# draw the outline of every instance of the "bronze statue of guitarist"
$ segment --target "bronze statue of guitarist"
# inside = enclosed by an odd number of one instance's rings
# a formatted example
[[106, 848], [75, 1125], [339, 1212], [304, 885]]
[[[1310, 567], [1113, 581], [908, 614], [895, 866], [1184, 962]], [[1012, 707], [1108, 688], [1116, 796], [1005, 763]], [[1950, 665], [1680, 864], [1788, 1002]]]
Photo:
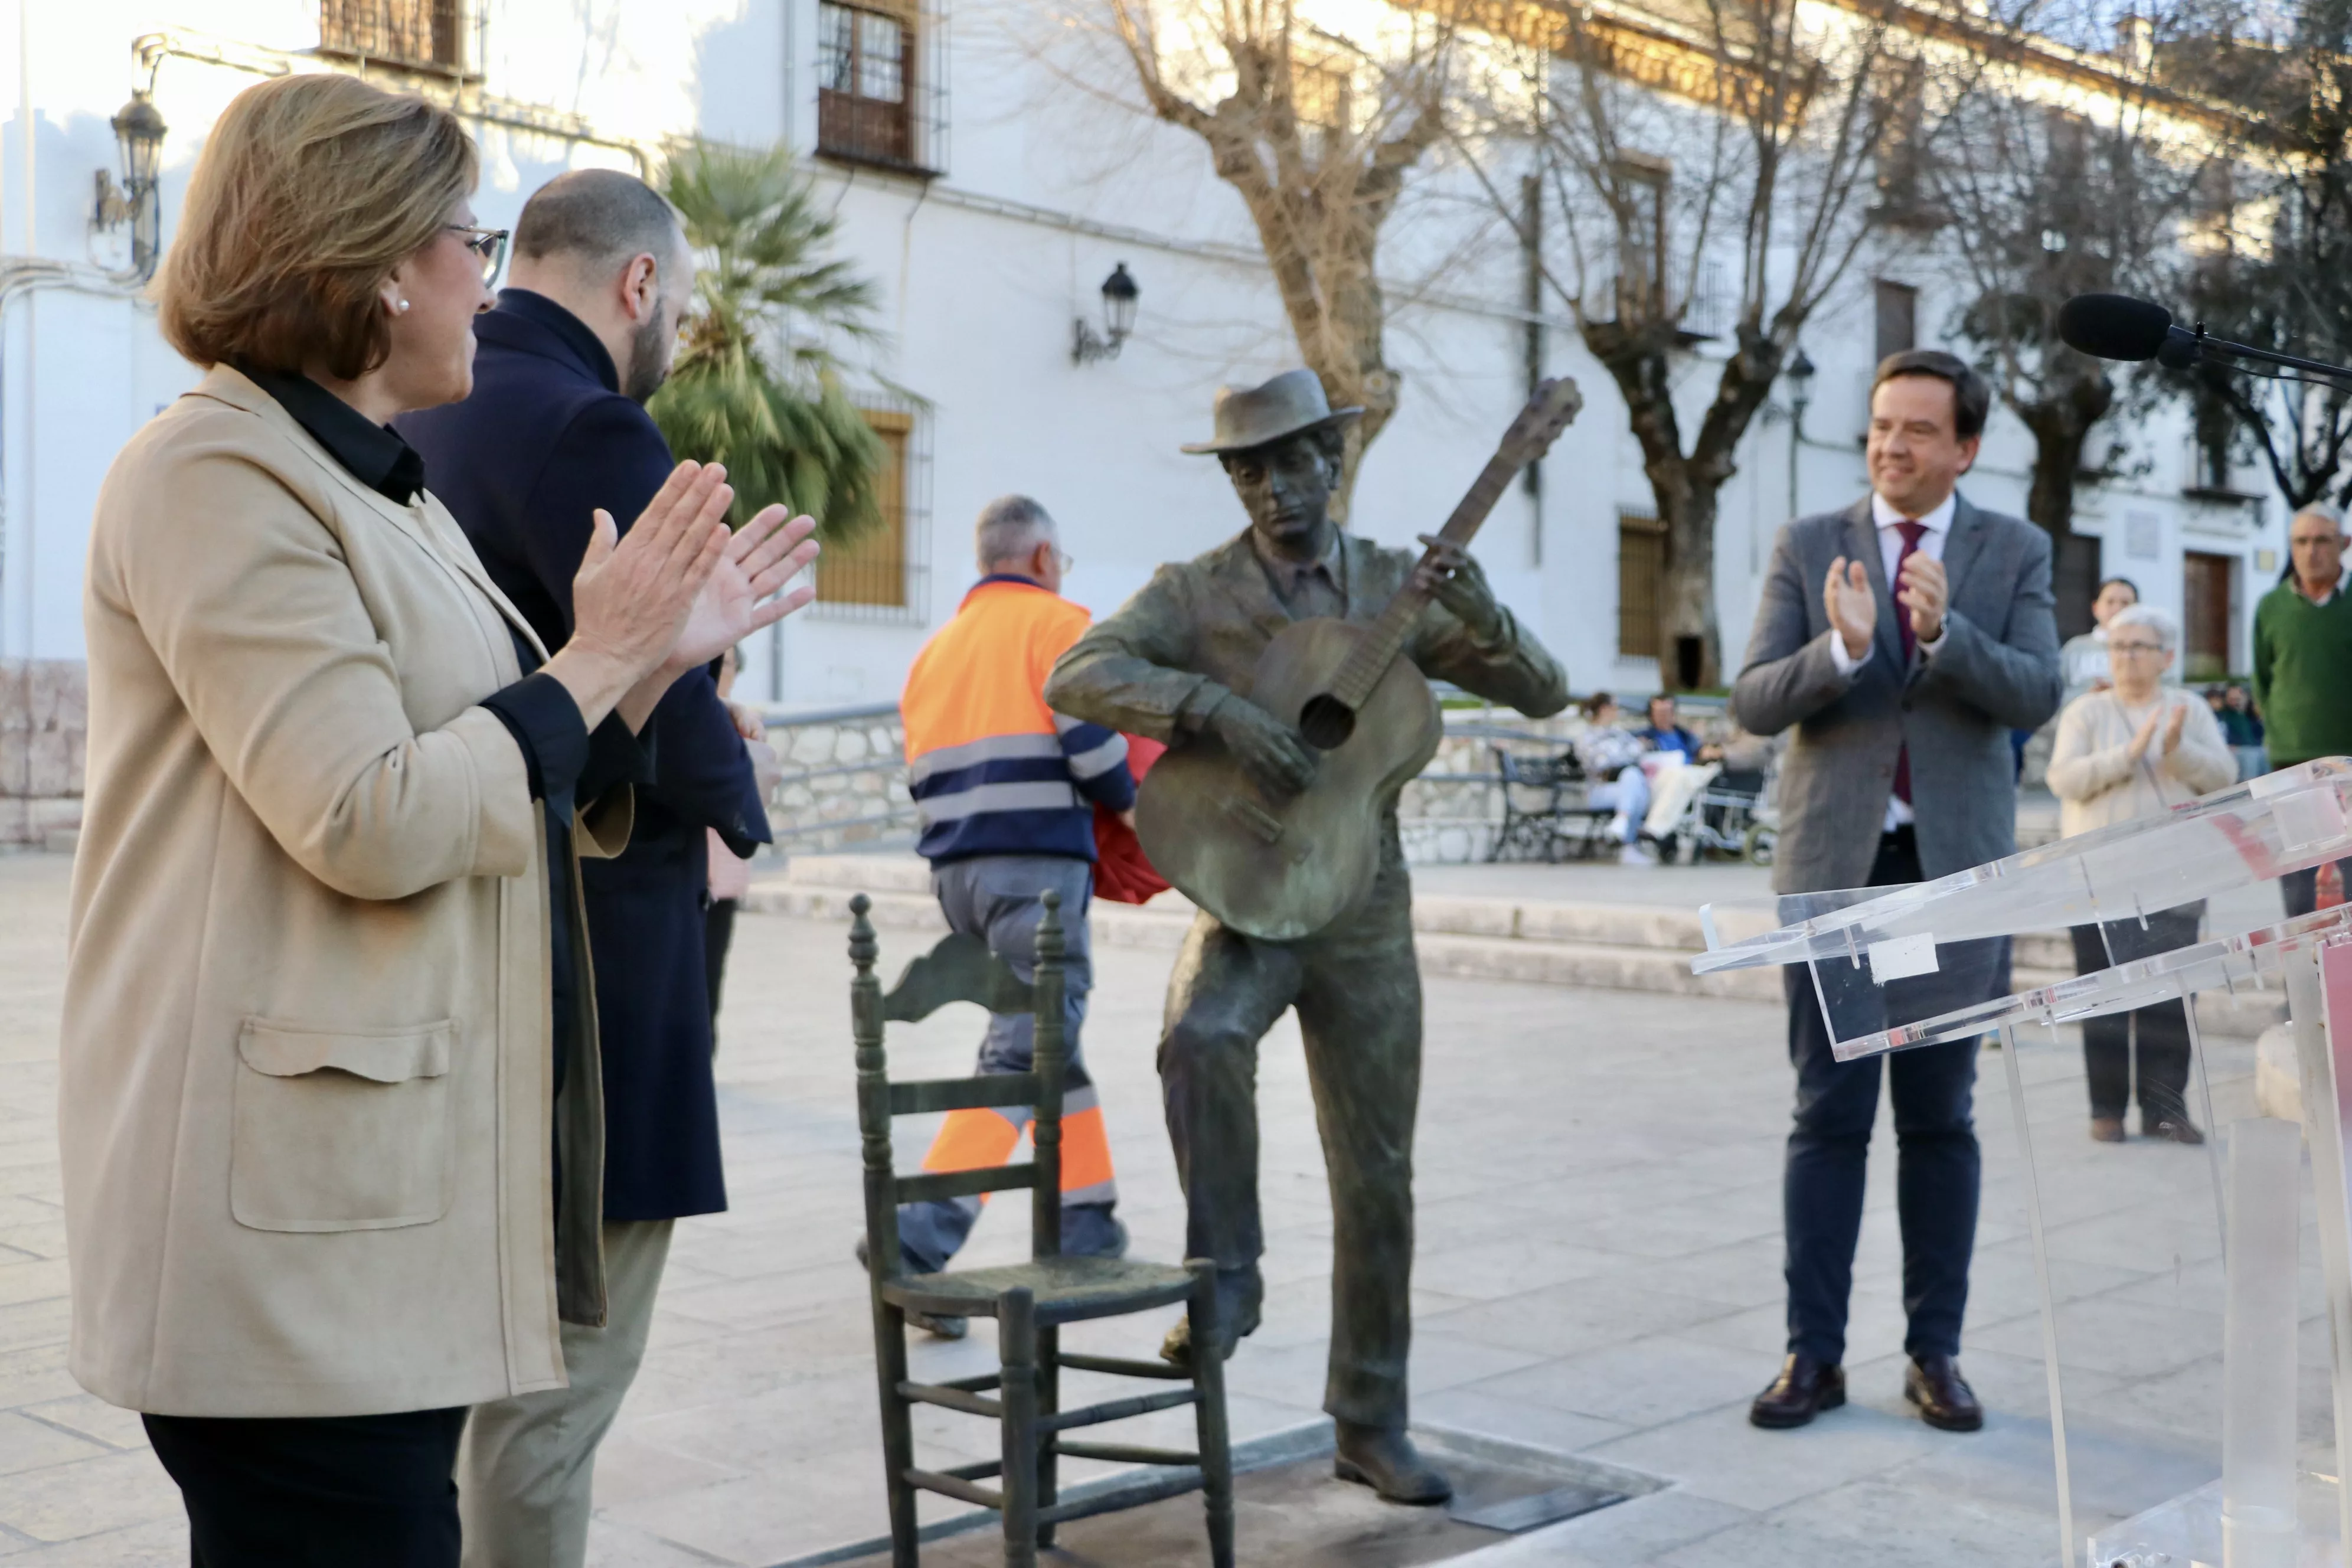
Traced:
[[[1337, 1473], [1402, 1502], [1440, 1503], [1452, 1488], [1406, 1436], [1412, 1226], [1412, 1148], [1419, 1086], [1422, 1000], [1392, 790], [1385, 801], [1378, 868], [1364, 894], [1328, 926], [1295, 942], [1250, 938], [1203, 911], [1189, 934], [1171, 979], [1159, 1057], [1168, 1123], [1189, 1205], [1188, 1254], [1218, 1262], [1223, 1355], [1258, 1324], [1262, 1293], [1255, 1087], [1257, 1042], [1287, 1008], [1297, 1006], [1332, 1191], [1335, 1229], [1331, 1341], [1325, 1406], [1338, 1424]], [[1320, 758], [1296, 729], [1250, 700], [1254, 672], [1269, 643], [1297, 622], [1320, 617], [1370, 625], [1409, 587], [1429, 597], [1405, 636], [1402, 655], [1423, 672], [1537, 717], [1559, 711], [1569, 700], [1563, 669], [1496, 599], [1480, 568], [1458, 544], [1434, 542], [1423, 559], [1342, 532], [1327, 515], [1341, 458], [1341, 426], [1360, 410], [1330, 408], [1317, 376], [1298, 369], [1251, 390], [1218, 394], [1213, 440], [1185, 448], [1219, 457], [1252, 522], [1241, 536], [1190, 562], [1166, 565], [1121, 609], [1092, 629], [1060, 659], [1045, 689], [1049, 704], [1066, 714], [1185, 747], [1222, 747], [1271, 801], [1299, 794], [1314, 779]], [[1268, 876], [1312, 876], [1315, 868], [1268, 858]], [[1180, 1326], [1164, 1352], [1176, 1361], [1192, 1352]]]

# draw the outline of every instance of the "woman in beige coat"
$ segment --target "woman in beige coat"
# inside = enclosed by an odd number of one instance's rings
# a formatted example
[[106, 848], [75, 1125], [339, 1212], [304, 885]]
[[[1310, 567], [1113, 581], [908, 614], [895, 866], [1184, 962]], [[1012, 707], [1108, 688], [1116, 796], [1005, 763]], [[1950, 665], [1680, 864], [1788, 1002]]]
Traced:
[[[2176, 657], [2177, 627], [2168, 613], [2137, 605], [2114, 614], [2105, 627], [2111, 686], [2076, 698], [2061, 711], [2047, 781], [2062, 803], [2061, 832], [2068, 837], [2168, 810], [2235, 781], [2236, 763], [2208, 704], [2192, 694], [2161, 683]], [[2204, 1142], [2184, 1101], [2191, 1050], [2184, 1004], [2177, 1001], [2086, 1020], [2083, 1026], [2094, 1140], [2123, 1142], [2136, 1052], [2142, 1133], [2191, 1144]], [[2072, 933], [2081, 973], [2194, 943], [2204, 908], [2200, 901], [2130, 921], [2075, 928]]]
[[206, 141], [158, 290], [163, 330], [208, 375], [131, 439], [108, 474], [95, 515], [85, 605], [91, 686], [87, 813], [73, 894], [59, 1108], [73, 1293], [72, 1372], [94, 1394], [139, 1412], [187, 1504], [197, 1564], [456, 1566], [459, 1545], [451, 1466], [467, 1404], [562, 1384], [557, 1318], [600, 1321], [601, 1111], [589, 974], [573, 887], [575, 815], [583, 854], [625, 836], [635, 729], [676, 675], [801, 602], [770, 597], [814, 549], [772, 510], [729, 541], [722, 471], [685, 465], [622, 541], [604, 515], [575, 585], [576, 635], [551, 658], [490, 583], [388, 419], [463, 396], [504, 235], [474, 226], [475, 149], [446, 111], [332, 74], [274, 79], [233, 101]]

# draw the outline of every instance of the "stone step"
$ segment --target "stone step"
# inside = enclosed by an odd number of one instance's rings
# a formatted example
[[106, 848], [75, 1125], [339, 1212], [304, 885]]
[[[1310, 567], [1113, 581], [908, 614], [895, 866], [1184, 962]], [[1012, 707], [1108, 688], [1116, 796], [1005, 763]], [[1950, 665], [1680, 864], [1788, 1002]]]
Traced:
[[[1698, 910], [1670, 905], [1586, 904], [1545, 900], [1425, 895], [1414, 899], [1414, 928], [1420, 934], [1514, 939], [1668, 951], [1692, 956], [1705, 950], [1704, 930]], [[919, 857], [886, 855], [839, 855], [793, 857], [782, 878], [761, 885], [929, 896], [929, 869]], [[2029, 967], [2072, 970], [2073, 953], [2064, 932], [2027, 934], [2017, 939], [2016, 961]], [[1097, 903], [1098, 915], [1126, 910], [1189, 920], [1194, 907], [1171, 889], [1142, 909]], [[1733, 940], [1749, 932], [1727, 931]]]
[[[1423, 930], [1416, 935], [1420, 966], [1425, 975], [1647, 991], [1665, 994], [1769, 1001], [1780, 999], [1782, 985], [1777, 973], [1760, 969], [1699, 977], [1689, 969], [1690, 952], [1667, 948], [1539, 940], [1518, 936], [1464, 934]], [[1175, 951], [1192, 921], [1189, 910], [1162, 910], [1156, 900], [1149, 908], [1097, 902], [1091, 917], [1094, 939], [1098, 944]], [[744, 901], [745, 910], [834, 921], [847, 921], [850, 889], [776, 880], [755, 882]], [[878, 928], [940, 934], [948, 928], [929, 893], [869, 892], [870, 918]]]
[[[1688, 965], [1704, 946], [1697, 914], [1666, 906], [1590, 905], [1462, 897], [1432, 897], [1415, 900], [1416, 944], [1423, 975], [1624, 990], [1774, 1003], [1784, 995], [1781, 975], [1765, 968], [1696, 976]], [[877, 927], [937, 935], [947, 929], [929, 888], [928, 868], [917, 858], [887, 856], [796, 857], [783, 875], [757, 879], [744, 900], [745, 910], [845, 923], [851, 896], [865, 891]], [[1094, 939], [1099, 944], [1173, 952], [1192, 922], [1193, 908], [1171, 890], [1142, 907], [1097, 901], [1091, 913]], [[2275, 994], [2210, 994], [2198, 998], [2200, 1028], [2217, 1037], [2251, 1038], [2283, 1016]], [[2074, 973], [2072, 946], [2064, 932], [2039, 932], [2017, 938], [2012, 983], [2019, 991], [2053, 984]]]
[[[1414, 900], [1414, 927], [1421, 933], [1558, 942], [1697, 953], [1706, 944], [1697, 910], [1667, 905], [1593, 905], [1469, 897], [1422, 896]], [[929, 898], [929, 869], [919, 857], [884, 855], [839, 855], [793, 857], [780, 879], [761, 879], [760, 887], [912, 894]], [[1097, 919], [1128, 912], [1190, 921], [1194, 906], [1171, 889], [1141, 908], [1097, 902]]]

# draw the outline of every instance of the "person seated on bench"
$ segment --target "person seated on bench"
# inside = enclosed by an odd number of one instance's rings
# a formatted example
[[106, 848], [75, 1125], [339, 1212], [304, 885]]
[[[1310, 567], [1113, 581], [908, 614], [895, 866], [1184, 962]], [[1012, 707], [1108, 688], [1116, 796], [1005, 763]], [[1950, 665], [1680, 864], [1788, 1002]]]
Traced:
[[1587, 798], [1589, 805], [1614, 811], [1608, 830], [1622, 845], [1620, 864], [1640, 866], [1656, 865], [1654, 856], [1640, 842], [1643, 821], [1650, 805], [1650, 785], [1638, 760], [1650, 748], [1641, 738], [1618, 725], [1620, 711], [1610, 692], [1594, 692], [1581, 706], [1588, 728], [1571, 742], [1577, 759], [1591, 782]]
[[1685, 763], [1693, 765], [1723, 760], [1723, 747], [1702, 740], [1680, 722], [1675, 697], [1663, 692], [1649, 699], [1648, 721], [1645, 727], [1633, 732], [1653, 751], [1680, 752]]

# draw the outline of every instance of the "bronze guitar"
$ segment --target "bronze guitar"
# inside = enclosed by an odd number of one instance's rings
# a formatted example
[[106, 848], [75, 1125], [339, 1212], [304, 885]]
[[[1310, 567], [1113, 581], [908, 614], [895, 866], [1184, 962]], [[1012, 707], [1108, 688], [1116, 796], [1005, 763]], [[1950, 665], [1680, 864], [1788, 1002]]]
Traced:
[[[1188, 897], [1233, 929], [1267, 941], [1298, 940], [1327, 927], [1363, 894], [1377, 870], [1381, 819], [1402, 789], [1434, 755], [1444, 730], [1436, 700], [1418, 669], [1399, 656], [1429, 596], [1408, 583], [1369, 626], [1323, 617], [1296, 623], [1276, 637], [1261, 656], [1244, 696], [1297, 731], [1321, 755], [1312, 783], [1297, 796], [1269, 797], [1213, 737], [1205, 734], [1165, 754], [1144, 779], [1138, 804], [1138, 836], [1154, 868]], [[1581, 407], [1575, 383], [1563, 378], [1542, 383], [1440, 532], [1450, 542], [1466, 546], [1514, 476], [1544, 452]]]

